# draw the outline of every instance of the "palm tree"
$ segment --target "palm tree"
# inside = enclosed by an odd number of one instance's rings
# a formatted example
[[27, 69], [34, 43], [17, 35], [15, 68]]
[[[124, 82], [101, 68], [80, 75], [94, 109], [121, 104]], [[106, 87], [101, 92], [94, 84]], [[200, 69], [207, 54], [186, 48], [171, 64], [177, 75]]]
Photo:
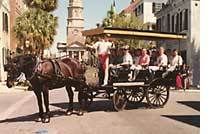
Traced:
[[[34, 52], [38, 53], [42, 51], [46, 48], [50, 47], [54, 40], [54, 35], [56, 34], [56, 30], [55, 29], [57, 25], [57, 17], [55, 17], [51, 14], [47, 12], [40, 9], [30, 9], [16, 19], [16, 24], [14, 28], [14, 30], [16, 34], [17, 39], [19, 40], [19, 44], [25, 49], [30, 48], [30, 52]], [[25, 44], [26, 40], [27, 40], [31, 43], [29, 44]], [[25, 46], [28, 45], [30, 46]]]
[[28, 7], [33, 8], [38, 8], [49, 12], [55, 10], [57, 7], [57, 0], [24, 0], [24, 1]]

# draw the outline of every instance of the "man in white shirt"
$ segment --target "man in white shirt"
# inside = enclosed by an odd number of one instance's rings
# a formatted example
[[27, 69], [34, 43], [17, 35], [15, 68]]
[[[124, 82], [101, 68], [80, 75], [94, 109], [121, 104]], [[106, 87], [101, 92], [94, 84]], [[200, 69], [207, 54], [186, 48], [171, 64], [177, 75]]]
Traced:
[[163, 47], [160, 47], [159, 50], [159, 57], [158, 55], [156, 65], [159, 67], [166, 67], [168, 63], [168, 59], [166, 55], [164, 54], [164, 50], [165, 51]]
[[175, 49], [174, 48], [172, 56], [169, 61], [170, 62], [170, 66], [179, 66], [183, 64], [183, 62], [182, 57], [178, 55], [178, 51]]
[[[101, 86], [106, 86], [108, 83], [108, 74], [109, 70], [108, 72], [109, 66], [108, 68], [109, 63], [109, 59], [110, 49], [112, 47], [112, 43], [107, 40], [109, 39], [104, 40], [104, 39], [99, 38], [99, 41], [95, 43], [92, 47], [96, 49], [98, 54], [99, 68], [99, 73], [103, 73], [104, 78], [103, 80], [103, 85]], [[102, 84], [102, 82], [99, 81], [99, 84]], [[98, 76], [100, 77], [102, 76]], [[100, 79], [102, 78], [98, 78]]]
[[132, 65], [133, 63], [133, 59], [130, 53], [129, 52], [129, 46], [126, 45], [123, 49], [124, 54], [123, 59], [123, 63], [120, 64], [122, 65]]
[[168, 57], [164, 54], [164, 50], [165, 51], [163, 47], [160, 47], [159, 50], [159, 56], [157, 58], [156, 62], [153, 64], [156, 66], [149, 66], [149, 70], [150, 69], [154, 71], [157, 71], [158, 70], [162, 67], [167, 67], [168, 63]]
[[178, 55], [178, 51], [175, 49], [174, 48], [172, 55], [169, 60], [170, 64], [169, 68], [167, 70], [163, 75], [164, 78], [167, 74], [168, 76], [168, 73], [174, 71], [176, 68], [177, 67], [182, 65], [183, 63], [182, 57]]

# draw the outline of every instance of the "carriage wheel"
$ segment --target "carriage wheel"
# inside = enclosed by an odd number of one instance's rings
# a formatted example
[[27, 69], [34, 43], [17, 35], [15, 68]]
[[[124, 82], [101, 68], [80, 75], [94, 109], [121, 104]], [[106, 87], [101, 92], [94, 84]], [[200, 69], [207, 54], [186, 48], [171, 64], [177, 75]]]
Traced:
[[124, 90], [120, 89], [118, 89], [114, 91], [113, 97], [113, 101], [114, 107], [116, 111], [120, 111], [124, 110], [125, 107], [127, 103], [126, 92], [125, 94]]
[[133, 89], [127, 89], [126, 91], [128, 103], [129, 102], [134, 104], [142, 102], [145, 96], [145, 92], [143, 88], [141, 87], [137, 87], [139, 88], [135, 90]]
[[84, 90], [85, 91], [80, 91], [78, 94], [78, 98], [80, 106], [82, 106], [83, 111], [84, 110], [88, 110], [88, 109], [91, 104], [93, 100], [93, 93], [91, 92], [86, 91]]
[[153, 85], [155, 86], [148, 87], [147, 91], [146, 92], [146, 99], [149, 105], [153, 107], [163, 107], [167, 102], [169, 98], [169, 87], [168, 87], [164, 85]]

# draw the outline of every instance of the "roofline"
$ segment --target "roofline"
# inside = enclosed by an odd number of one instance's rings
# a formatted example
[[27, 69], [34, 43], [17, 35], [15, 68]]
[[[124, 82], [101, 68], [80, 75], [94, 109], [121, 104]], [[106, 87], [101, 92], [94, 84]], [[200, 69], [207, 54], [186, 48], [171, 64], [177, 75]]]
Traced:
[[186, 34], [182, 33], [176, 34], [178, 33], [163, 32], [159, 32], [144, 30], [131, 29], [117, 28], [98, 28], [94, 29], [86, 30], [82, 31], [83, 36], [97, 36], [110, 35], [110, 37], [117, 38], [138, 38], [144, 40], [153, 40], [174, 39], [172, 40], [181, 39], [187, 39], [187, 38]]

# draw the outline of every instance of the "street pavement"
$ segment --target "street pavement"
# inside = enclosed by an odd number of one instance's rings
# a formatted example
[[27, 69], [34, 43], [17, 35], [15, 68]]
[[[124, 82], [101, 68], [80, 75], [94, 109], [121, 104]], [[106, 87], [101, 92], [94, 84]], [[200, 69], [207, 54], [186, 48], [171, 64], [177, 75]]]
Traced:
[[[64, 111], [67, 107], [68, 98], [66, 91], [63, 89], [57, 89], [50, 91], [51, 122], [47, 124], [33, 121], [37, 116], [38, 107], [37, 105], [35, 96], [32, 91], [26, 91], [22, 90], [17, 92], [13, 90], [8, 92], [0, 92], [0, 133], [5, 134], [199, 134], [200, 128], [200, 94], [199, 90], [177, 91], [171, 91], [169, 101], [164, 108], [156, 109], [147, 109], [145, 101], [137, 105], [133, 105], [129, 104], [125, 110], [120, 112], [115, 112], [111, 101], [103, 99], [95, 99], [90, 108], [90, 111], [83, 116], [78, 116], [74, 114], [70, 116], [66, 116]], [[77, 94], [75, 93], [75, 101], [74, 106], [78, 108], [77, 98]], [[1, 87], [0, 90], [5, 90], [6, 87]]]

